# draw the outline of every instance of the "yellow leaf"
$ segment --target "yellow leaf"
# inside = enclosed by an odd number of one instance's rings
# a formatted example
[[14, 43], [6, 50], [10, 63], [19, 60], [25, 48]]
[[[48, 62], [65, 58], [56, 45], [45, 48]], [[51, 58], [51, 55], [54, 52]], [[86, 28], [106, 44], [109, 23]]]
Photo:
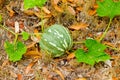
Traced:
[[88, 27], [86, 26], [90, 26], [88, 24], [84, 23], [81, 22], [81, 23], [74, 24], [70, 26], [70, 29], [78, 30]]
[[66, 80], [65, 79], [63, 75], [60, 71], [56, 69], [57, 70], [53, 70], [58, 74], [59, 74], [62, 79], [62, 80]]
[[67, 56], [67, 60], [71, 59], [75, 57], [75, 55], [76, 54], [72, 53]]

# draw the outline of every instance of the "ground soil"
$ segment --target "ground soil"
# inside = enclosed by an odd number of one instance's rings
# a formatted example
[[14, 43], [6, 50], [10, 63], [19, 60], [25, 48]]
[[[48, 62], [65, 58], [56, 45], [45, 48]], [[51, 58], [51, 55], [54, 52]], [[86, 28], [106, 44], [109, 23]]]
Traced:
[[[38, 48], [38, 52], [40, 49], [35, 37], [30, 37], [30, 39], [26, 41], [22, 41], [28, 46], [33, 46], [28, 49], [28, 53], [31, 50], [35, 51], [34, 52], [33, 54], [29, 54], [23, 55], [23, 57], [20, 61], [16, 62], [13, 62], [9, 61], [8, 55], [6, 53], [4, 49], [4, 42], [8, 40], [8, 41], [12, 42], [14, 38], [14, 36], [10, 33], [2, 28], [0, 28], [0, 80], [120, 80], [120, 51], [109, 48], [105, 51], [111, 56], [111, 59], [105, 62], [101, 62], [97, 63], [93, 66], [83, 63], [79, 63], [77, 62], [75, 57], [68, 59], [67, 59], [69, 54], [66, 53], [66, 54], [59, 58], [54, 58], [54, 59], [45, 54], [41, 52], [40, 51], [40, 55], [35, 52]], [[97, 40], [100, 38], [100, 34], [102, 34], [105, 30], [107, 26], [109, 21], [109, 17], [104, 17], [102, 18], [97, 15], [96, 10], [96, 0], [47, 0], [45, 6], [50, 12], [47, 13], [44, 9], [41, 12], [40, 8], [35, 7], [26, 11], [23, 8], [23, 0], [1, 0], [0, 3], [0, 13], [3, 17], [1, 24], [14, 31], [15, 29], [15, 22], [19, 23], [20, 27], [20, 32], [25, 31], [30, 33], [34, 33], [36, 31], [41, 32], [41, 28], [42, 24], [40, 23], [43, 19], [44, 24], [44, 28], [46, 28], [53, 24], [60, 24], [64, 26], [69, 29], [74, 41], [80, 42], [83, 41], [88, 38], [92, 38]], [[106, 44], [115, 48], [120, 48], [120, 17], [118, 16], [113, 19], [113, 20], [109, 30], [106, 35], [105, 37], [102, 41], [102, 43], [106, 43]], [[71, 30], [70, 26], [78, 23], [84, 23], [88, 25], [89, 26], [83, 26], [83, 28], [77, 29], [79, 30], [72, 28]], [[74, 44], [72, 48], [73, 51], [79, 48], [84, 48], [84, 44]], [[57, 6], [57, 8], [52, 4], [56, 2], [58, 1]], [[21, 40], [21, 37], [19, 37], [19, 40]]]

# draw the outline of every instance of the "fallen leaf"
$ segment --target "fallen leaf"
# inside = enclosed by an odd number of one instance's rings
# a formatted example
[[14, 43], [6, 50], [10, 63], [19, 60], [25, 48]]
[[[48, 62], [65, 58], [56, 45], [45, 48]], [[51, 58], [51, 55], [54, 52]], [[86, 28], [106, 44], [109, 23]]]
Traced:
[[68, 1], [66, 0], [62, 0], [63, 3], [66, 3]]
[[38, 48], [40, 46], [34, 46], [37, 44], [34, 42], [32, 43], [31, 44], [27, 46], [27, 52], [23, 55], [26, 57], [33, 57], [33, 58], [37, 57], [41, 57], [41, 54]]
[[74, 7], [68, 6], [67, 8], [70, 14], [71, 13], [73, 15], [77, 14], [76, 13], [74, 9], [72, 8]]
[[17, 77], [17, 74], [15, 72], [11, 71], [10, 70], [10, 75], [15, 78]]
[[83, 8], [79, 6], [79, 7], [76, 8], [77, 11], [82, 11], [83, 9]]
[[88, 80], [85, 78], [77, 78], [79, 79], [74, 79], [77, 80]]
[[92, 16], [96, 14], [96, 9], [92, 9], [94, 10], [89, 10], [88, 13], [91, 17]]
[[103, 44], [113, 47], [115, 47], [114, 44], [110, 43], [112, 42], [104, 41]]
[[38, 17], [39, 18], [45, 17], [42, 15], [42, 17], [40, 12], [34, 12], [34, 15]]
[[55, 3], [57, 5], [60, 0], [54, 0], [52, 1], [54, 5]]
[[59, 5], [54, 5], [55, 10], [61, 13], [63, 12], [63, 9], [58, 6]]
[[90, 26], [88, 24], [84, 23], [81, 22], [81, 23], [74, 24], [69, 27], [71, 29], [78, 30], [86, 28], [88, 26]]
[[31, 71], [33, 66], [34, 66], [37, 61], [37, 58], [36, 60], [32, 62], [27, 66], [25, 70], [25, 74], [27, 74]]
[[10, 64], [9, 61], [10, 60], [4, 60], [4, 62], [3, 62], [1, 67], [3, 68], [7, 65]]
[[54, 71], [59, 75], [61, 75], [59, 76], [63, 79], [61, 80], [65, 80], [64, 75], [61, 73], [62, 72], [56, 69]]
[[21, 74], [17, 74], [17, 80], [23, 80], [22, 75]]
[[35, 50], [31, 50], [33, 51], [28, 51], [23, 55], [27, 57], [32, 57], [41, 56], [40, 52], [39, 52]]
[[34, 15], [34, 11], [30, 10], [24, 10], [24, 13], [28, 15], [32, 15], [30, 16]]
[[51, 3], [55, 10], [61, 13], [63, 12], [63, 9], [61, 8], [57, 5], [59, 1], [51, 0]]
[[113, 77], [112, 80], [118, 80], [117, 77]]
[[42, 9], [46, 14], [50, 14], [51, 13], [46, 7], [42, 7]]
[[13, 28], [15, 24], [16, 23], [12, 20], [8, 19], [7, 21], [6, 19], [6, 26], [12, 27]]
[[73, 3], [75, 1], [73, 0], [66, 0], [69, 2]]
[[67, 60], [72, 59], [76, 56], [74, 55], [76, 54], [72, 53], [67, 56]]
[[4, 0], [0, 0], [0, 9], [1, 9], [6, 1]]
[[27, 45], [27, 49], [32, 47], [37, 43], [35, 42], [30, 43], [32, 44]]
[[97, 3], [96, 5], [95, 3], [93, 6], [94, 9], [97, 9], [98, 7]]
[[38, 29], [34, 29], [35, 36], [40, 40], [40, 35]]
[[6, 7], [9, 12], [10, 17], [12, 17], [15, 13], [9, 6], [8, 4]]

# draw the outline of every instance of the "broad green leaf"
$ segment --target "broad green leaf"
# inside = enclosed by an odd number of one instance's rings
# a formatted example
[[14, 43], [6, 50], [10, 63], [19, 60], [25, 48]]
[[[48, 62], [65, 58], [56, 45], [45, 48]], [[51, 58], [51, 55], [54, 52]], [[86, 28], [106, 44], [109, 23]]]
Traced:
[[86, 52], [83, 51], [85, 50], [79, 49], [77, 51], [76, 49], [75, 55], [77, 59], [78, 62], [82, 62], [92, 65], [96, 62], [92, 59], [91, 58], [93, 57], [89, 57]]
[[44, 5], [47, 0], [24, 0], [24, 9], [27, 9], [32, 8], [36, 6], [41, 7]]
[[14, 62], [19, 61], [22, 57], [22, 55], [26, 52], [27, 48], [26, 47], [22, 42], [18, 42], [15, 44], [10, 43], [7, 41], [6, 41], [4, 46], [5, 48], [5, 50], [9, 57], [9, 60]]
[[[89, 51], [102, 51], [106, 49], [106, 46], [100, 43], [93, 39], [87, 39], [85, 42], [86, 47], [89, 48]], [[93, 45], [94, 43], [94, 47]]]
[[101, 2], [99, 0], [97, 3], [98, 5], [97, 14], [101, 17], [107, 16], [111, 19], [113, 19], [115, 16], [120, 15], [120, 1], [116, 2], [115, 2], [112, 0], [105, 0]]
[[22, 36], [24, 40], [27, 40], [28, 39], [30, 35], [26, 32], [22, 32]]
[[80, 49], [76, 50], [75, 55], [78, 62], [83, 62], [87, 64], [94, 65], [96, 63], [100, 62], [101, 61], [105, 61], [111, 58], [110, 57], [110, 56], [105, 53], [104, 51], [106, 48], [106, 46], [100, 43], [95, 40], [91, 39], [87, 39], [85, 42], [85, 44], [88, 49], [88, 50], [86, 53], [84, 50]]

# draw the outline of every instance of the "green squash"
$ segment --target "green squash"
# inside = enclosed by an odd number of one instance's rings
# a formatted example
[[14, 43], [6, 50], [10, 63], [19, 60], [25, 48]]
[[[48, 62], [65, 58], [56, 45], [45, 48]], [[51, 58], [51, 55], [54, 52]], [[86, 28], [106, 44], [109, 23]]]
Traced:
[[52, 57], [58, 57], [64, 54], [66, 50], [67, 51], [70, 50], [73, 44], [73, 41], [69, 32], [68, 29], [61, 25], [55, 24], [51, 26], [44, 31], [41, 37], [40, 42], [40, 47], [43, 51], [47, 51], [47, 52], [51, 53]]

